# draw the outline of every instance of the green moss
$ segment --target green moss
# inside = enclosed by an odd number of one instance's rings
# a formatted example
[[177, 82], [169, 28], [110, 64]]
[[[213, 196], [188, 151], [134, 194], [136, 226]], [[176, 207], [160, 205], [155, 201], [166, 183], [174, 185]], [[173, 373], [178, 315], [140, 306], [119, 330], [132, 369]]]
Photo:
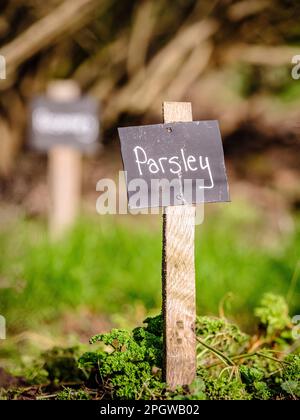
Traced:
[[[144, 327], [138, 327], [130, 331], [122, 329], [113, 329], [109, 333], [99, 334], [91, 338], [90, 343], [95, 347], [93, 351], [86, 352], [80, 356], [80, 348], [63, 349], [57, 348], [43, 354], [36, 366], [39, 370], [34, 378], [46, 378], [48, 391], [51, 386], [55, 391], [54, 396], [58, 399], [91, 399], [96, 395], [101, 398], [124, 399], [140, 399], [241, 400], [296, 399], [300, 398], [300, 354], [294, 353], [284, 356], [288, 343], [293, 345], [291, 331], [292, 325], [287, 314], [287, 306], [284, 299], [269, 295], [263, 297], [261, 306], [255, 312], [261, 316], [260, 321], [264, 327], [260, 334], [251, 337], [244, 333], [235, 325], [226, 320], [209, 317], [198, 317], [196, 322], [197, 352], [197, 375], [192, 385], [179, 387], [175, 390], [170, 390], [162, 380], [163, 348], [163, 323], [161, 315], [146, 319]], [[0, 399], [19, 399], [24, 395], [21, 388], [14, 391], [1, 391]], [[36, 398], [40, 398], [41, 385], [32, 390]], [[276, 340], [286, 334], [289, 340]], [[41, 398], [48, 398], [47, 394]]]
[[207, 395], [208, 399], [213, 400], [247, 400], [251, 399], [251, 395], [247, 393], [245, 385], [240, 381], [236, 379], [233, 379], [229, 381], [227, 377], [215, 378], [207, 377], [205, 380], [205, 392]]
[[65, 387], [62, 391], [58, 393], [56, 399], [59, 400], [90, 400], [91, 398], [91, 396], [87, 391], [83, 390], [78, 390], [78, 391], [71, 388]]
[[264, 381], [265, 377], [265, 372], [263, 368], [258, 367], [254, 367], [243, 365], [240, 368], [241, 377], [248, 391], [252, 396], [252, 398], [262, 400], [266, 400], [271, 398], [272, 393], [268, 386]]
[[284, 368], [282, 374], [282, 378], [281, 387], [284, 392], [288, 394], [294, 398], [300, 398], [300, 354], [293, 354], [288, 356], [285, 360], [288, 364]]
[[[236, 325], [232, 324], [224, 319], [209, 317], [197, 317], [196, 324], [196, 334], [199, 339], [204, 340], [206, 344], [211, 345], [219, 351], [229, 354], [238, 354], [244, 351], [249, 344], [249, 336], [241, 331]], [[211, 356], [211, 354], [206, 348], [205, 353]], [[202, 361], [205, 362], [205, 358], [201, 357]], [[201, 352], [201, 345], [199, 350]]]
[[[112, 398], [157, 398], [180, 399], [231, 399], [238, 400], [282, 398], [292, 396], [298, 396], [297, 379], [299, 375], [299, 360], [294, 356], [284, 360], [277, 358], [272, 349], [263, 348], [255, 352], [248, 352], [253, 340], [236, 326], [223, 319], [208, 317], [198, 317], [196, 324], [196, 333], [198, 341], [198, 361], [197, 377], [192, 385], [171, 391], [161, 381], [162, 355], [163, 344], [162, 339], [162, 317], [160, 315], [154, 318], [146, 318], [144, 327], [135, 328], [132, 332], [114, 329], [110, 333], [98, 335], [91, 339], [91, 343], [101, 342], [103, 346], [95, 352], [85, 353], [79, 360], [80, 366], [86, 368], [92, 368], [92, 375], [97, 375], [97, 382], [107, 390]], [[266, 329], [271, 325], [270, 333], [281, 335], [283, 331], [288, 332], [289, 321], [284, 300], [270, 295], [264, 297], [260, 309], [256, 313], [261, 313]], [[273, 303], [276, 308], [269, 308]], [[277, 342], [278, 350], [281, 342]]]
[[146, 320], [147, 326], [143, 328], [136, 328], [131, 332], [124, 330], [113, 329], [110, 333], [97, 335], [90, 340], [91, 345], [99, 341], [108, 347], [106, 352], [102, 351], [85, 353], [79, 360], [79, 366], [86, 369], [93, 367], [96, 371], [97, 379], [109, 392], [113, 398], [149, 398], [161, 391], [164, 387], [161, 380], [162, 350], [161, 317]]
[[271, 293], [266, 293], [263, 297], [261, 301], [260, 306], [255, 309], [255, 315], [259, 318], [261, 325], [265, 328], [267, 337], [270, 337], [277, 333], [285, 330], [289, 325], [291, 321], [288, 315], [288, 306], [286, 302], [282, 296], [275, 295]]
[[82, 382], [85, 378], [84, 371], [78, 368], [78, 358], [80, 351], [78, 347], [66, 348], [60, 348], [56, 347], [49, 351], [43, 353], [42, 357], [44, 361], [43, 368], [48, 374], [48, 378], [51, 382], [60, 383], [64, 383], [73, 382], [71, 383]]

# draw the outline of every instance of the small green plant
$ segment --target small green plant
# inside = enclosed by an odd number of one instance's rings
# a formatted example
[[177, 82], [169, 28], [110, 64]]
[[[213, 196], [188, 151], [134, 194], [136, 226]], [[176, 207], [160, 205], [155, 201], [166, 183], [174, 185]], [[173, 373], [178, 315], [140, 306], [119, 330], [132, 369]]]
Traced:
[[83, 370], [78, 368], [78, 358], [80, 351], [78, 347], [68, 348], [60, 348], [56, 347], [49, 351], [45, 352], [42, 356], [44, 361], [43, 368], [47, 373], [48, 378], [50, 382], [61, 383], [79, 383], [83, 381], [86, 377]]
[[291, 323], [288, 313], [288, 306], [285, 300], [282, 296], [275, 295], [271, 293], [266, 293], [263, 297], [261, 301], [260, 306], [255, 309], [255, 314], [259, 319], [261, 324], [266, 331], [267, 337], [273, 337], [276, 333], [284, 331]]
[[286, 358], [286, 362], [288, 363], [285, 367], [279, 380], [282, 390], [286, 393], [290, 395], [295, 399], [300, 397], [300, 354], [291, 355]]
[[75, 390], [71, 388], [65, 387], [64, 389], [57, 394], [56, 399], [59, 400], [89, 400], [92, 398], [90, 394], [86, 391], [81, 389], [79, 390]]
[[[299, 393], [299, 356], [289, 356], [285, 358], [282, 352], [283, 341], [272, 342], [272, 348], [265, 347], [269, 342], [256, 337], [256, 342], [236, 326], [223, 319], [208, 317], [197, 317], [196, 332], [198, 344], [197, 363], [198, 361], [197, 377], [192, 385], [172, 391], [168, 390], [167, 386], [161, 382], [162, 356], [162, 316], [145, 319], [146, 325], [129, 332], [125, 330], [113, 330], [109, 333], [95, 336], [91, 339], [91, 343], [101, 342], [103, 347], [94, 352], [85, 353], [79, 360], [79, 366], [92, 370], [92, 375], [111, 398], [162, 398], [185, 399], [248, 399], [297, 398]], [[284, 299], [268, 295], [263, 297], [261, 306], [254, 313], [261, 314], [265, 329], [271, 324], [268, 334], [280, 336], [290, 328], [290, 321]]]
[[101, 351], [94, 353], [85, 353], [79, 360], [79, 366], [86, 369], [93, 367], [92, 374], [98, 382], [102, 383], [106, 393], [110, 393], [111, 397], [135, 399], [146, 398], [150, 398], [161, 393], [164, 387], [161, 381], [162, 351], [162, 325], [161, 316], [145, 319], [146, 327], [135, 328], [132, 332], [114, 329], [109, 334], [102, 334], [95, 336], [90, 340], [91, 344], [98, 342], [103, 343], [106, 347], [106, 351]]
[[21, 399], [30, 395], [38, 399], [54, 398], [59, 399], [146, 399], [237, 400], [300, 399], [300, 355], [290, 333], [291, 324], [284, 299], [269, 295], [263, 297], [261, 305], [254, 312], [260, 314], [263, 327], [259, 334], [251, 337], [243, 332], [235, 325], [226, 320], [213, 317], [198, 317], [196, 322], [197, 354], [197, 375], [192, 385], [179, 387], [175, 390], [170, 390], [162, 380], [163, 350], [163, 323], [161, 315], [146, 319], [143, 326], [130, 331], [123, 329], [113, 329], [107, 333], [91, 337], [90, 344], [97, 347], [93, 350], [80, 355], [80, 348], [63, 349], [59, 348], [43, 353], [41, 359], [32, 367], [31, 372], [36, 367], [37, 372], [35, 376], [27, 373], [27, 377], [36, 379], [30, 383], [37, 383], [39, 377], [44, 382], [23, 391], [20, 387], [14, 390], [0, 392], [0, 399]]

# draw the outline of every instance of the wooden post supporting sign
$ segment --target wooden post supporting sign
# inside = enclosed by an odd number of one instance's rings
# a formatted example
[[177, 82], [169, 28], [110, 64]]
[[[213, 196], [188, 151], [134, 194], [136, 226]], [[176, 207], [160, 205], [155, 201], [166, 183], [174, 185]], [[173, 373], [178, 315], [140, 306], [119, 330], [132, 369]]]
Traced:
[[206, 202], [223, 202], [229, 201], [228, 187], [220, 129], [217, 121], [193, 121], [191, 103], [165, 102], [163, 106], [164, 123], [145, 126], [119, 128], [122, 157], [125, 167], [129, 209], [139, 209], [159, 207], [164, 208], [163, 219], [163, 244], [162, 267], [164, 334], [164, 378], [171, 389], [181, 385], [188, 385], [194, 380], [196, 373], [196, 337], [195, 333], [196, 307], [194, 244], [196, 213], [195, 203], [202, 205]]
[[[81, 192], [82, 162], [82, 154], [80, 150], [66, 144], [57, 144], [50, 149], [48, 153], [49, 160], [48, 167], [48, 178], [50, 194], [49, 224], [50, 234], [54, 239], [61, 237], [64, 232], [73, 224], [79, 212]], [[67, 103], [75, 100], [80, 97], [80, 90], [77, 84], [71, 81], [57, 81], [49, 84], [47, 92], [48, 97], [54, 101], [63, 103]]]
[[[189, 384], [194, 380], [196, 372], [196, 343], [195, 330], [196, 308], [194, 246], [195, 216], [195, 205], [181, 205], [166, 207], [163, 216], [163, 254], [162, 267], [163, 301], [164, 331], [164, 374], [166, 382], [172, 388], [178, 385]], [[163, 102], [163, 117], [165, 123], [192, 121], [192, 112], [191, 103], [175, 102]]]

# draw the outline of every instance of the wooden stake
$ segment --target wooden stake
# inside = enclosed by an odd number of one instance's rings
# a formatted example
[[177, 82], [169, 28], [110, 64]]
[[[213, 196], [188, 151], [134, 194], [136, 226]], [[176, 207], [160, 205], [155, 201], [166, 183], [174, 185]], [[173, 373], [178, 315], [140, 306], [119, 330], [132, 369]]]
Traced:
[[[174, 388], [178, 385], [190, 384], [194, 379], [196, 374], [196, 347], [195, 324], [196, 317], [195, 288], [194, 238], [195, 226], [195, 206], [188, 205], [166, 207], [163, 217], [163, 263], [162, 267], [163, 287], [164, 344], [164, 378], [170, 388]], [[192, 112], [191, 103], [175, 102], [164, 102], [163, 107], [164, 123], [192, 121]]]
[[[80, 207], [81, 184], [82, 162], [81, 152], [71, 147], [63, 145], [57, 145], [50, 150], [48, 155], [49, 159], [49, 164], [48, 173], [50, 192], [50, 207], [49, 222], [50, 234], [53, 239], [57, 239], [72, 225], [76, 218]], [[72, 81], [65, 80], [52, 82], [49, 86], [47, 92], [48, 96], [56, 101], [67, 102], [75, 99], [80, 96], [80, 90], [77, 84]]]

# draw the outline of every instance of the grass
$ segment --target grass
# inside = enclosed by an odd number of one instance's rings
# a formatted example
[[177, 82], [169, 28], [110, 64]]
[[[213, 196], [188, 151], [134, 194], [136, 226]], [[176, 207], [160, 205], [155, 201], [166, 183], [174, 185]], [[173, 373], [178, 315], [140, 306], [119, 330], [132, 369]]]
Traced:
[[[159, 217], [153, 219], [148, 216], [127, 217], [116, 219], [109, 216], [81, 221], [68, 236], [58, 243], [52, 245], [48, 240], [45, 226], [41, 221], [21, 219], [2, 228], [0, 234], [0, 246], [2, 250], [0, 260], [0, 312], [7, 320], [8, 331], [14, 333], [33, 328], [56, 319], [64, 312], [75, 311], [81, 307], [110, 316], [115, 313], [126, 317], [137, 305], [143, 305], [147, 314], [160, 309], [161, 301], [161, 226]], [[293, 313], [300, 313], [300, 287], [296, 277], [292, 280], [297, 264], [300, 241], [300, 227], [296, 224], [295, 232], [289, 236], [280, 238], [276, 248], [262, 246], [263, 236], [258, 215], [239, 204], [223, 205], [219, 211], [207, 215], [204, 225], [197, 227], [196, 244], [197, 297], [198, 314], [203, 315], [225, 311], [226, 315], [247, 327], [251, 322], [251, 313], [265, 292], [277, 293], [290, 298], [289, 304]]]

